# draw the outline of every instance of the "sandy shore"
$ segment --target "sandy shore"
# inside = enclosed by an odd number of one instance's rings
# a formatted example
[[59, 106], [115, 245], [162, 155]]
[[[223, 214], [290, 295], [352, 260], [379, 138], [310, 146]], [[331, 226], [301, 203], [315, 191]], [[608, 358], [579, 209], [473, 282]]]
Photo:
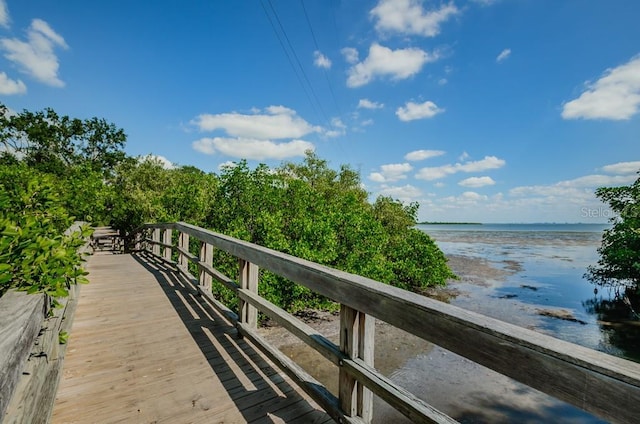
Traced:
[[[412, 335], [382, 322], [376, 322], [376, 335], [375, 366], [380, 372], [443, 412], [464, 423], [549, 423], [589, 423], [602, 422], [579, 410]], [[520, 270], [520, 264], [510, 260], [498, 265], [482, 259], [460, 256], [449, 256], [449, 264], [460, 280], [451, 282], [446, 288], [431, 289], [425, 294], [446, 302], [450, 297], [465, 296], [465, 289], [503, 279]], [[319, 354], [301, 342], [280, 326], [261, 327], [260, 332], [272, 343], [297, 362], [335, 394], [337, 390], [337, 369]], [[322, 312], [311, 312], [300, 318], [337, 344], [339, 330], [337, 314]], [[384, 423], [409, 422], [377, 398], [375, 404], [375, 422]]]

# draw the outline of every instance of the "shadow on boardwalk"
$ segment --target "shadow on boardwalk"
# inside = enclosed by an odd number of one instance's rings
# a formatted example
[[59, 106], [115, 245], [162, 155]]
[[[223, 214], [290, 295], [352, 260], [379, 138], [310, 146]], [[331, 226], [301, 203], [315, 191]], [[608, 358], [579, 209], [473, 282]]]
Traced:
[[[333, 422], [329, 416], [317, 406], [313, 405], [298, 393], [299, 389], [283, 378], [261, 355], [249, 342], [237, 336], [237, 331], [220, 313], [200, 299], [198, 294], [171, 268], [162, 261], [145, 254], [134, 254], [134, 258], [153, 275], [208, 362], [225, 389], [229, 398], [235, 403], [234, 416], [239, 411], [246, 422], [255, 422], [318, 423]], [[238, 422], [223, 413], [211, 418], [216, 422]]]

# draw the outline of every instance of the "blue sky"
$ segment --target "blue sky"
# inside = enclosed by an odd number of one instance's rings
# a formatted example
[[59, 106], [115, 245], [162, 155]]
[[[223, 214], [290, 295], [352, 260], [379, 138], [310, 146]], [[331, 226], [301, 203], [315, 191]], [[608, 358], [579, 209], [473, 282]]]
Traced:
[[640, 167], [640, 2], [633, 0], [472, 0], [466, 1], [372, 0], [368, 1], [304, 0], [106, 2], [25, 0], [0, 0], [0, 100], [14, 111], [53, 108], [59, 113], [81, 118], [102, 117], [125, 129], [128, 135], [127, 152], [132, 155], [157, 155], [176, 165], [191, 165], [218, 173], [220, 165], [246, 157], [251, 165], [263, 162], [274, 167], [286, 160], [297, 161], [311, 148], [334, 167], [347, 163], [359, 171], [372, 199], [381, 194], [420, 203], [420, 220], [491, 222], [606, 222], [610, 212], [592, 196], [595, 187], [633, 183]]

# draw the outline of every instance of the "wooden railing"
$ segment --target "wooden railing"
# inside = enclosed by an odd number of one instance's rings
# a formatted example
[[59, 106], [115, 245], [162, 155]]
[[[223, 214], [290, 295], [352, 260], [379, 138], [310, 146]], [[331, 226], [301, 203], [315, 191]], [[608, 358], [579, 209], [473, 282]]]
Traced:
[[[62, 368], [66, 345], [59, 342], [60, 333], [70, 331], [79, 293], [79, 285], [71, 285], [68, 297], [57, 299], [59, 307], [51, 308], [51, 298], [43, 293], [29, 294], [23, 291], [10, 290], [0, 298], [0, 423], [47, 423], [51, 415]], [[75, 222], [64, 234], [69, 234], [79, 231], [84, 222]], [[81, 253], [88, 252], [88, 241], [79, 249]]]
[[[638, 421], [640, 414], [640, 364], [605, 354], [409, 292], [360, 276], [347, 273], [194, 226], [180, 223], [147, 224], [139, 241], [155, 255], [173, 264], [211, 304], [236, 323], [240, 335], [249, 339], [270, 358], [339, 423], [369, 423], [372, 417], [372, 399], [375, 394], [413, 421], [445, 423], [455, 421], [381, 375], [373, 366], [374, 340], [374, 319], [379, 319], [591, 413], [611, 422], [629, 423]], [[315, 330], [258, 295], [258, 267], [268, 270], [340, 303], [340, 347]], [[257, 310], [274, 320], [339, 367], [339, 397], [335, 396], [299, 366], [256, 333]], [[220, 273], [211, 262], [214, 247], [239, 258], [237, 281]], [[213, 279], [235, 292], [239, 298], [238, 315], [211, 295], [211, 286]], [[193, 237], [200, 242], [200, 255], [193, 254], [188, 248]], [[196, 279], [189, 271], [188, 262], [196, 264], [199, 274]], [[172, 261], [172, 254], [177, 256], [177, 261]]]

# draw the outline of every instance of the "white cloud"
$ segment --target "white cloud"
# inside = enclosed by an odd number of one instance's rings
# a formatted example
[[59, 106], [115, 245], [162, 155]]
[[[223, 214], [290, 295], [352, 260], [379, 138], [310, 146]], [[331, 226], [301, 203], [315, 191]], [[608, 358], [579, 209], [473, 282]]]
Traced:
[[139, 159], [140, 162], [151, 161], [149, 162], [154, 162], [159, 164], [165, 169], [174, 169], [175, 165], [165, 157], [160, 155], [156, 155], [150, 154], [145, 156], [141, 156]]
[[38, 19], [34, 19], [27, 31], [27, 41], [23, 41], [13, 38], [4, 38], [0, 40], [1, 47], [6, 52], [5, 57], [19, 66], [21, 71], [46, 84], [57, 87], [64, 87], [64, 82], [58, 78], [59, 61], [53, 49], [57, 47], [67, 49], [68, 47], [63, 37], [56, 33], [45, 21]]
[[628, 62], [613, 69], [608, 69], [600, 79], [594, 83], [588, 83], [587, 88], [579, 97], [564, 104], [562, 114], [563, 119], [602, 119], [621, 120], [628, 119], [637, 113], [640, 106], [640, 57], [637, 56]]
[[378, 194], [391, 197], [399, 200], [403, 202], [410, 202], [415, 199], [423, 195], [422, 191], [418, 188], [409, 184], [402, 186], [384, 186], [379, 190]]
[[447, 152], [440, 150], [417, 150], [408, 153], [404, 156], [405, 160], [412, 161], [419, 161], [443, 155]]
[[467, 192], [462, 193], [460, 197], [465, 200], [475, 201], [488, 200], [488, 196], [484, 195], [481, 195], [475, 192], [471, 191], [467, 191]]
[[637, 174], [640, 170], [640, 161], [634, 161], [630, 162], [621, 162], [614, 164], [607, 165], [602, 167], [602, 171], [615, 174]]
[[404, 107], [400, 107], [396, 110], [396, 114], [401, 121], [409, 121], [434, 117], [436, 114], [444, 112], [444, 109], [440, 108], [434, 103], [431, 101], [426, 101], [422, 103], [407, 102]]
[[437, 9], [426, 12], [422, 6], [422, 2], [417, 0], [380, 0], [376, 6], [370, 11], [370, 15], [376, 20], [375, 28], [380, 32], [390, 32], [409, 35], [420, 35], [428, 37], [433, 37], [440, 33], [440, 25], [459, 13], [459, 11], [452, 1], [447, 4], [443, 4]]
[[485, 158], [481, 160], [462, 163], [450, 164], [437, 167], [430, 167], [422, 168], [416, 175], [416, 179], [435, 180], [443, 178], [448, 175], [454, 174], [460, 172], [464, 172], [468, 173], [475, 172], [480, 172], [492, 169], [498, 169], [505, 165], [505, 161], [494, 156], [485, 156]]
[[386, 181], [385, 177], [379, 172], [374, 172], [370, 174], [368, 178], [372, 181], [382, 183]]
[[331, 138], [340, 136], [346, 134], [347, 126], [343, 123], [341, 119], [337, 118], [332, 118], [331, 123], [332, 128], [324, 131], [324, 136]]
[[340, 50], [346, 62], [350, 64], [354, 64], [358, 62], [359, 60], [359, 56], [358, 51], [354, 48], [350, 47], [346, 47]]
[[472, 191], [465, 192], [458, 196], [420, 199], [423, 214], [419, 220], [444, 221], [508, 222], [605, 222], [615, 214], [594, 195], [595, 189], [604, 186], [618, 186], [632, 184], [638, 177], [633, 171], [634, 166], [624, 162], [603, 167], [612, 172], [619, 172], [623, 175], [604, 175], [598, 174], [588, 175], [544, 185], [514, 187], [506, 194], [500, 193], [490, 196], [484, 196]]
[[233, 138], [216, 137], [212, 138], [203, 138], [192, 143], [192, 147], [199, 152], [212, 155], [217, 153], [221, 153], [228, 156], [238, 158], [258, 160], [273, 159], [282, 159], [299, 156], [304, 156], [306, 150], [314, 150], [314, 145], [309, 142], [301, 140], [295, 140], [277, 143], [269, 140], [237, 137], [239, 138]]
[[603, 186], [619, 186], [632, 183], [636, 179], [636, 175], [619, 175], [613, 176], [596, 174], [576, 178], [571, 180], [566, 180], [550, 185], [522, 186], [511, 189], [508, 193], [513, 196], [539, 196], [559, 198], [589, 198], [593, 197], [594, 189]]
[[407, 178], [406, 174], [414, 168], [408, 163], [402, 163], [400, 164], [385, 164], [380, 167], [380, 172], [374, 172], [369, 175], [369, 179], [376, 182], [392, 182]]
[[470, 158], [470, 155], [465, 151], [459, 156], [458, 160], [460, 161], [464, 161]]
[[202, 114], [190, 122], [202, 131], [214, 131], [219, 129], [223, 130], [230, 136], [241, 138], [263, 139], [267, 140], [273, 139], [297, 138], [313, 132], [320, 132], [321, 128], [310, 124], [298, 116], [294, 110], [281, 106], [270, 106], [262, 112], [248, 115], [234, 112], [218, 114]]
[[505, 165], [505, 161], [494, 156], [486, 156], [481, 160], [468, 162], [461, 165], [457, 163], [455, 166], [464, 172], [480, 172], [485, 170], [494, 169], [500, 168]]
[[492, 178], [487, 176], [482, 177], [472, 177], [462, 180], [458, 184], [465, 187], [477, 188], [496, 184]]
[[471, 191], [467, 191], [458, 196], [450, 196], [443, 199], [444, 203], [458, 207], [465, 206], [469, 206], [478, 204], [479, 202], [483, 202], [488, 201], [489, 197], [485, 195], [481, 195], [475, 192]]
[[384, 107], [384, 104], [376, 102], [374, 102], [370, 100], [365, 98], [366, 99], [360, 99], [357, 108], [372, 109], [380, 109]]
[[448, 81], [446, 78], [442, 78], [438, 80], [438, 84], [441, 85], [445, 85], [449, 82]]
[[496, 61], [497, 62], [499, 63], [505, 60], [510, 56], [511, 52], [512, 51], [508, 48], [506, 48], [497, 56]]
[[348, 71], [347, 87], [359, 87], [367, 84], [377, 77], [389, 77], [394, 80], [406, 79], [418, 73], [426, 63], [434, 61], [438, 59], [438, 54], [430, 54], [418, 48], [409, 48], [393, 50], [375, 43], [370, 46], [368, 57], [364, 61], [354, 64]]
[[627, 184], [636, 180], [636, 176], [632, 175], [618, 175], [614, 176], [604, 175], [599, 175], [588, 175], [571, 180], [558, 183], [558, 186], [562, 187], [595, 188], [603, 186], [614, 186]]
[[363, 121], [360, 123], [360, 126], [365, 127], [365, 126], [369, 126], [374, 124], [374, 120], [372, 119], [368, 119]]
[[6, 4], [5, 0], [0, 0], [0, 26], [4, 27], [5, 28], [9, 28], [10, 24], [10, 18], [7, 5]]
[[8, 77], [6, 73], [0, 71], [0, 94], [5, 95], [11, 95], [22, 94], [26, 93], [27, 89], [26, 85], [20, 80], [13, 80]]
[[330, 69], [332, 65], [332, 64], [331, 60], [319, 51], [315, 51], [314, 54], [314, 65], [320, 68], [326, 69]]
[[500, 0], [471, 0], [474, 2], [479, 4], [483, 6], [488, 6], [494, 4]]
[[236, 167], [237, 165], [237, 163], [232, 161], [226, 161], [224, 162], [219, 164], [218, 167], [218, 171], [224, 171], [228, 169], [232, 169]]

